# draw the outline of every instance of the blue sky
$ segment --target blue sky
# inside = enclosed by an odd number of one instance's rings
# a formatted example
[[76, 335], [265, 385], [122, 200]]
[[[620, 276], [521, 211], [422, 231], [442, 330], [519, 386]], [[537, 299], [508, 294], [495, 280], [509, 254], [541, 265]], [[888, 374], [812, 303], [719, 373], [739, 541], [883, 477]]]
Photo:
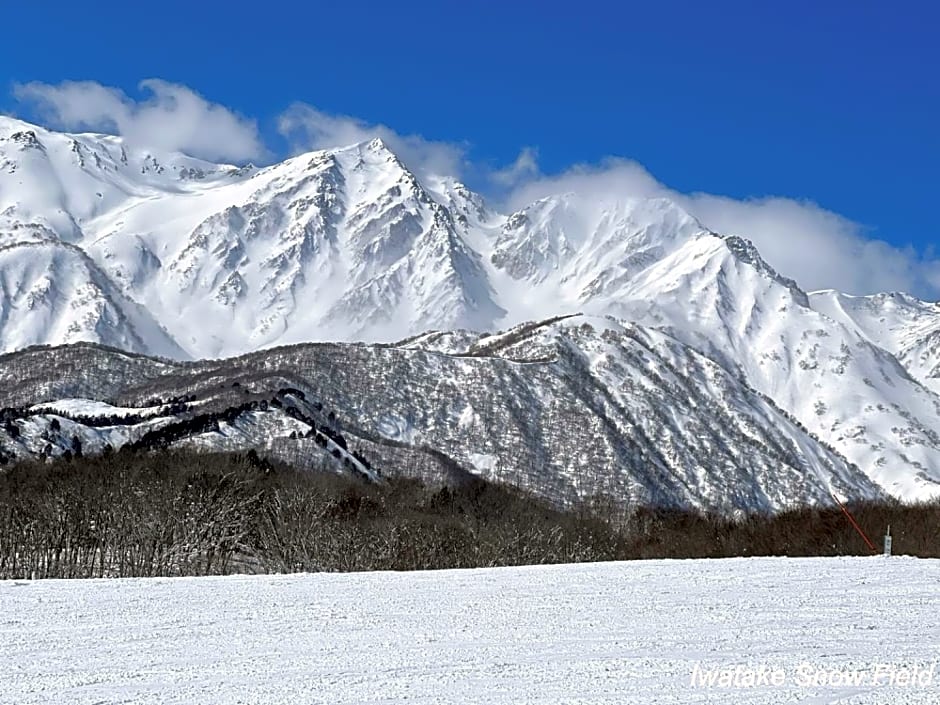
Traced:
[[[576, 173], [608, 173], [614, 157], [638, 162], [659, 183], [680, 194], [708, 193], [737, 201], [774, 196], [813, 202], [835, 219], [852, 246], [866, 248], [868, 239], [886, 241], [896, 268], [918, 269], [884, 279], [932, 296], [940, 291], [940, 271], [933, 265], [940, 158], [940, 40], [940, 11], [930, 2], [592, 2], [519, 2], [285, 3], [243, 4], [168, 0], [160, 3], [97, 2], [78, 12], [74, 3], [19, 3], [2, 9], [6, 40], [0, 45], [1, 111], [67, 127], [76, 126], [15, 86], [35, 82], [56, 86], [66, 80], [94, 81], [122, 92], [127, 105], [153, 97], [139, 82], [152, 77], [189, 89], [252, 123], [268, 161], [301, 147], [305, 134], [313, 147], [350, 132], [342, 127], [384, 125], [397, 136], [420, 135], [456, 161], [470, 185], [487, 192], [526, 189], [523, 180], [546, 182], [584, 164]], [[283, 134], [285, 112], [300, 103], [315, 107], [315, 133]], [[355, 116], [346, 123], [323, 123], [335, 116]], [[522, 154], [516, 171], [506, 170]]]

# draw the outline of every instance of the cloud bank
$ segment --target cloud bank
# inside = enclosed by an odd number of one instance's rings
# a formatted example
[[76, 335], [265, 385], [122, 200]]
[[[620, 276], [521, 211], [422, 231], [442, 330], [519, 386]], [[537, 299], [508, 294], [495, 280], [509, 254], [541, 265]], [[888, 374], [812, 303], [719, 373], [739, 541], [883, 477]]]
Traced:
[[508, 194], [506, 201], [510, 209], [518, 209], [540, 198], [559, 193], [578, 192], [608, 197], [669, 197], [710, 229], [722, 234], [742, 236], [754, 242], [764, 259], [781, 273], [794, 279], [806, 290], [836, 289], [846, 293], [861, 295], [886, 291], [904, 291], [929, 299], [940, 297], [940, 262], [929, 253], [920, 254], [912, 248], [901, 248], [868, 236], [863, 226], [812, 202], [773, 196], [742, 200], [705, 193], [680, 193], [661, 183], [640, 164], [624, 159], [611, 158], [598, 165], [578, 165], [556, 175], [538, 175], [519, 184]]
[[[375, 124], [352, 116], [332, 114], [305, 103], [294, 103], [279, 116], [276, 126], [294, 153], [341, 146], [380, 137], [419, 175], [438, 174], [462, 179], [487, 194], [506, 212], [520, 208], [539, 198], [553, 194], [574, 191], [608, 197], [669, 197], [717, 233], [741, 235], [753, 241], [767, 262], [808, 290], [832, 288], [856, 295], [900, 289], [928, 299], [940, 299], [940, 262], [930, 253], [921, 253], [869, 237], [864, 227], [814, 203], [775, 196], [741, 200], [707, 193], [680, 193], [663, 184], [637, 162], [613, 157], [592, 165], [576, 165], [560, 173], [546, 175], [539, 170], [537, 148], [523, 147], [513, 162], [500, 168], [469, 158], [469, 145], [404, 134], [382, 124]], [[136, 101], [119, 90], [93, 82], [31, 83], [14, 87], [18, 100], [37, 106], [41, 115], [64, 129], [90, 129], [117, 132], [133, 142], [216, 160], [244, 161], [263, 158], [271, 152], [264, 146], [255, 121], [241, 116], [219, 104], [212, 103], [185, 86], [151, 78], [139, 85], [150, 96]]]
[[91, 130], [119, 134], [130, 142], [168, 151], [179, 151], [209, 160], [244, 162], [264, 158], [267, 152], [259, 135], [256, 122], [242, 117], [225, 107], [208, 101], [188, 87], [157, 79], [147, 79], [139, 84], [140, 89], [149, 95], [142, 100], [134, 100], [120, 90], [89, 81], [67, 81], [56, 85], [34, 82], [14, 86], [14, 95], [20, 101], [34, 105], [42, 116], [56, 126], [69, 130]]

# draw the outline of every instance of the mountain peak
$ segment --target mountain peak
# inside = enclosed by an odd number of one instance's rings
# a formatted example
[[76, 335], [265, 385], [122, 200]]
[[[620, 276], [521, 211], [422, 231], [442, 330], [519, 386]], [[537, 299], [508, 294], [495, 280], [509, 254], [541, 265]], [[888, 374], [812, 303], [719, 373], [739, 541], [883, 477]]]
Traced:
[[40, 132], [45, 131], [40, 126], [29, 123], [13, 116], [0, 114], [0, 137], [4, 137], [11, 133], [23, 131], [27, 131]]
[[411, 171], [381, 137], [376, 137], [371, 139], [350, 144], [345, 146], [315, 151], [308, 155], [323, 158], [332, 158], [355, 169], [368, 165], [383, 167], [388, 165], [397, 170], [412, 175]]
[[391, 153], [391, 151], [384, 140], [378, 136], [368, 141], [367, 146], [370, 150], [377, 152], [387, 152]]
[[322, 151], [333, 154], [352, 153], [362, 156], [369, 155], [384, 159], [399, 159], [393, 151], [381, 137], [376, 137], [349, 144], [345, 146], [330, 148]]

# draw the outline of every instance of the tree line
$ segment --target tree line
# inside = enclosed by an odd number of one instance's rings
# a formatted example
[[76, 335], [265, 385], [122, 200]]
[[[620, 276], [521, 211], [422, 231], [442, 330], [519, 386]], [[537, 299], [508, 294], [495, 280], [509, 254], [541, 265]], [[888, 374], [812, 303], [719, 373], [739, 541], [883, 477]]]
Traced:
[[[736, 519], [675, 509], [627, 508], [603, 499], [562, 510], [518, 489], [470, 478], [456, 486], [432, 486], [413, 479], [390, 479], [377, 483], [274, 463], [251, 451], [244, 454], [122, 450], [98, 456], [19, 463], [0, 470], [0, 578], [64, 578], [165, 576], [308, 571], [409, 570], [636, 559], [777, 555], [796, 556], [866, 554], [867, 550], [838, 508], [805, 508], [771, 516], [755, 515]], [[851, 507], [856, 519], [876, 537], [891, 523], [895, 553], [940, 557], [940, 503], [913, 505], [882, 503]]]

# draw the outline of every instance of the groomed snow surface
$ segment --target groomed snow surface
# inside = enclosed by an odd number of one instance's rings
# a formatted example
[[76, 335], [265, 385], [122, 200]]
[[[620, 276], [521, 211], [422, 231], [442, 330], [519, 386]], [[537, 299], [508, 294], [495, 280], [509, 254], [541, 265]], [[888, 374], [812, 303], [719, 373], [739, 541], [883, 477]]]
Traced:
[[[905, 558], [844, 558], [836, 559], [752, 559], [664, 561], [410, 573], [331, 574], [218, 578], [0, 582], [0, 703], [278, 703], [494, 703], [520, 705], [527, 703], [940, 703], [940, 673], [925, 671], [940, 658], [940, 562]], [[714, 668], [739, 668], [739, 687], [692, 686], [692, 676]], [[745, 669], [782, 670], [784, 684], [748, 687]], [[804, 685], [810, 677], [831, 678], [861, 678], [852, 686]], [[889, 684], [907, 676], [913, 685]]]

